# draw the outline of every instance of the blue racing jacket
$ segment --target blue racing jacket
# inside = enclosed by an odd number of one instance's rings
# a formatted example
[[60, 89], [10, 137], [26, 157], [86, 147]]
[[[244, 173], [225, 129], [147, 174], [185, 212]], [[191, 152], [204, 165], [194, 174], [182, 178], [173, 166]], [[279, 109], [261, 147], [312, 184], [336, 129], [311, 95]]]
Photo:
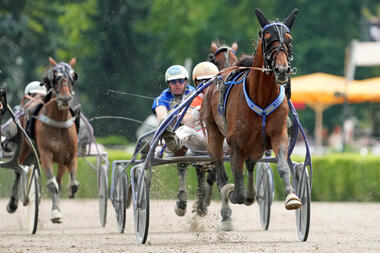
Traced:
[[159, 106], [164, 106], [166, 107], [168, 111], [170, 111], [177, 107], [188, 95], [195, 91], [194, 87], [188, 84], [185, 90], [185, 91], [181, 96], [177, 97], [176, 97], [170, 92], [169, 88], [165, 89], [154, 101], [152, 106], [152, 110], [155, 115], [155, 108]]

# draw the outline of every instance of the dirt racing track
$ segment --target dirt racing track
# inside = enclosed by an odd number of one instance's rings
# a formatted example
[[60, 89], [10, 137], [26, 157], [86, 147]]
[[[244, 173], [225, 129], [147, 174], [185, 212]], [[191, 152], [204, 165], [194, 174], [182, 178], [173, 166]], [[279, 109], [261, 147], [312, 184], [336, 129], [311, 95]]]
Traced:
[[[202, 218], [196, 217], [189, 209], [185, 217], [177, 217], [174, 212], [175, 201], [151, 200], [150, 226], [147, 243], [143, 246], [137, 243], [134, 231], [132, 210], [128, 208], [125, 234], [117, 233], [115, 213], [109, 201], [107, 223], [105, 228], [99, 227], [98, 200], [62, 200], [63, 224], [55, 225], [49, 222], [51, 200], [44, 198], [40, 210], [41, 214], [37, 234], [29, 235], [25, 208], [21, 206], [14, 215], [8, 214], [5, 209], [7, 200], [0, 199], [0, 252], [232, 252], [236, 253], [251, 252], [380, 252], [380, 203], [341, 203], [311, 202], [311, 221], [309, 238], [307, 242], [299, 242], [296, 230], [294, 211], [285, 211], [282, 202], [273, 202], [269, 230], [263, 231], [260, 225], [258, 207], [256, 203], [249, 207], [232, 205], [235, 232], [224, 232], [218, 229], [220, 218], [220, 202], [212, 202], [207, 216]], [[193, 201], [189, 201], [188, 208], [192, 206]]]

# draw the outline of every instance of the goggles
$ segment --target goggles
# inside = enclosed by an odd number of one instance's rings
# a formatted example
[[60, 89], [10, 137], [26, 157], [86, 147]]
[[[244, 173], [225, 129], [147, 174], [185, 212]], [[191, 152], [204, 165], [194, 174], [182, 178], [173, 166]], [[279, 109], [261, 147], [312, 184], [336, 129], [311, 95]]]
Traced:
[[174, 85], [177, 83], [182, 84], [184, 84], [186, 80], [184, 79], [176, 79], [168, 81], [169, 84]]

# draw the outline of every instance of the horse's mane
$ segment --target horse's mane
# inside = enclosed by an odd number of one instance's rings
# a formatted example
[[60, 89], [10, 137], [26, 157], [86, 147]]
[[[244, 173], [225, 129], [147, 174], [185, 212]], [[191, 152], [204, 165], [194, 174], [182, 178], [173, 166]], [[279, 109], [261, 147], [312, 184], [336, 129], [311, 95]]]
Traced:
[[226, 47], [230, 47], [228, 45], [218, 39], [217, 40], [213, 40], [212, 43], [216, 43], [214, 44], [218, 47], [216, 48]]
[[236, 65], [239, 67], [251, 67], [253, 64], [253, 60], [254, 56], [252, 55], [248, 55], [244, 54], [246, 55], [241, 56]]

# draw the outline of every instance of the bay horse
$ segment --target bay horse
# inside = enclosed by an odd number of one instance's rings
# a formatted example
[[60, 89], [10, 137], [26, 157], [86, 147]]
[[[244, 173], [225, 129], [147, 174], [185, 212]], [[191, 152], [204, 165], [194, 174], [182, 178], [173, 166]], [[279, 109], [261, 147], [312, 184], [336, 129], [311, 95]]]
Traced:
[[[212, 163], [196, 163], [192, 165], [196, 168], [197, 180], [198, 184], [197, 193], [198, 198], [193, 207], [193, 212], [196, 212], [201, 217], [207, 215], [207, 208], [210, 204], [212, 192], [212, 187], [216, 179], [216, 174], [215, 165]], [[237, 53], [238, 45], [235, 41], [230, 47], [217, 41], [211, 41], [211, 52], [208, 56], [208, 60], [217, 66], [219, 70], [233, 66], [235, 66], [238, 61]], [[184, 173], [180, 174], [180, 179], [182, 179]], [[184, 184], [184, 179], [179, 181]], [[207, 172], [207, 179], [205, 177]]]
[[233, 66], [238, 62], [238, 58], [236, 54], [238, 48], [238, 44], [236, 42], [232, 43], [231, 47], [222, 44], [218, 41], [212, 41], [211, 46], [211, 52], [208, 56], [208, 60], [213, 63], [217, 66], [219, 70], [221, 70], [228, 67]]
[[[213, 164], [197, 163], [191, 164], [196, 168], [197, 180], [198, 183], [197, 194], [198, 199], [194, 204], [192, 211], [197, 213], [197, 215], [202, 217], [207, 214], [207, 207], [210, 203], [212, 192], [212, 186], [216, 179], [216, 173]], [[218, 41], [212, 41], [211, 46], [211, 52], [208, 56], [208, 60], [216, 65], [219, 70], [235, 65], [238, 60], [236, 53], [238, 45], [235, 41], [230, 47], [222, 44]], [[175, 213], [179, 216], [184, 216], [186, 212], [187, 203], [186, 180], [188, 165], [187, 163], [178, 163], [177, 168], [179, 179], [179, 186], [177, 194], [178, 199], [175, 206]], [[207, 182], [205, 185], [205, 174], [208, 170]]]
[[[252, 170], [247, 172], [253, 175], [254, 164], [263, 156], [265, 150], [272, 149], [277, 159], [278, 165], [277, 169], [285, 184], [286, 199], [285, 204], [286, 209], [291, 210], [301, 208], [301, 203], [290, 182], [290, 170], [287, 160], [288, 137], [287, 130], [287, 119], [289, 108], [285, 98], [284, 86], [289, 80], [291, 72], [290, 63], [293, 57], [292, 42], [290, 30], [294, 23], [298, 10], [296, 9], [282, 22], [270, 22], [260, 10], [256, 9], [255, 13], [261, 26], [259, 42], [249, 72], [245, 72], [234, 80], [234, 84], [230, 90], [227, 102], [224, 106], [224, 118], [218, 110], [220, 99], [220, 87], [224, 83], [214, 83], [207, 89], [201, 110], [201, 116], [206, 124], [208, 132], [208, 150], [216, 166], [216, 174], [218, 188], [221, 194], [222, 202], [221, 214], [222, 218], [221, 228], [227, 231], [232, 229], [231, 216], [232, 212], [228, 204], [228, 199], [235, 204], [250, 204], [254, 201], [255, 195], [253, 181], [253, 176], [248, 178], [247, 191], [244, 189], [243, 162], [250, 158]], [[228, 184], [227, 176], [224, 170], [222, 146], [225, 137], [230, 148], [230, 162], [234, 180], [234, 184]], [[224, 79], [235, 69], [222, 70]]]
[[[77, 165], [77, 127], [74, 123], [75, 119], [70, 111], [70, 105], [73, 99], [74, 91], [74, 83], [78, 77], [73, 68], [76, 62], [76, 58], [74, 58], [68, 63], [63, 62], [57, 63], [53, 58], [49, 57], [50, 68], [46, 72], [42, 83], [47, 87], [48, 93], [45, 98], [45, 103], [35, 118], [34, 135], [40, 157], [41, 165], [45, 173], [47, 181], [47, 187], [52, 197], [52, 204], [51, 221], [54, 223], [62, 223], [62, 217], [60, 207], [59, 194], [62, 187], [62, 181], [65, 171], [69, 170], [69, 177], [68, 192], [69, 198], [74, 198], [80, 184], [76, 181]], [[30, 153], [29, 147], [23, 142], [23, 147], [19, 158], [20, 164], [23, 164], [28, 157]], [[57, 176], [55, 177], [53, 169], [53, 163], [57, 163], [58, 167]]]

